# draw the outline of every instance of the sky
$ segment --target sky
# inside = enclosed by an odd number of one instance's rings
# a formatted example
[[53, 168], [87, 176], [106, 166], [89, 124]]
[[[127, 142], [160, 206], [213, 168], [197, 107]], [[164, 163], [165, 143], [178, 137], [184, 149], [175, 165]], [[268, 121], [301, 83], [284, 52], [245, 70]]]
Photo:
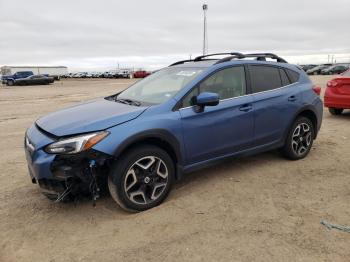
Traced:
[[178, 0], [174, 1], [162, 0], [133, 1], [107, 0], [32, 0], [28, 1], [18, 0], [0, 0], [0, 65], [67, 65], [70, 71], [91, 71], [113, 69], [117, 67], [140, 67], [151, 70], [158, 69], [178, 60], [187, 59], [201, 54], [203, 38], [203, 15], [202, 6], [204, 2], [208, 4], [207, 20], [208, 24], [208, 53], [237, 51], [242, 52], [273, 52], [283, 57], [292, 63], [327, 63], [329, 54], [333, 55], [337, 62], [350, 62], [350, 0], [295, 0], [291, 1], [279, 0], [210, 0], [204, 1], [190, 0]]

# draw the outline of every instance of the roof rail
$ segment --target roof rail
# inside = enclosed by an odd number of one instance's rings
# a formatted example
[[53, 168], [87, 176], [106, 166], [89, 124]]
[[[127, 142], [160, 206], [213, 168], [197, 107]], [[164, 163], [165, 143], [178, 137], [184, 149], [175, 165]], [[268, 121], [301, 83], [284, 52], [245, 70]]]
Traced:
[[200, 56], [196, 57], [193, 61], [202, 61], [203, 59], [204, 58], [214, 56], [225, 55], [229, 55], [233, 56], [234, 55], [238, 57], [242, 57], [243, 59], [244, 55], [238, 52], [231, 52], [229, 53], [217, 53], [205, 55]]
[[176, 62], [170, 65], [168, 65], [170, 66], [168, 67], [177, 65], [182, 64], [188, 62], [192, 62], [195, 60], [182, 60], [177, 62]]
[[230, 55], [226, 57], [218, 60], [215, 64], [217, 64], [230, 61], [233, 59], [240, 59], [252, 57], [256, 58], [256, 60], [261, 61], [266, 61], [266, 58], [276, 59], [275, 60], [280, 63], [288, 63], [286, 60], [272, 53], [262, 53], [244, 54], [237, 52], [232, 52], [228, 53], [217, 53], [199, 56], [195, 58], [192, 60], [182, 60], [174, 63], [169, 66], [173, 66], [186, 63], [187, 62], [196, 62], [208, 60], [214, 60], [212, 59], [203, 59], [205, 58], [213, 56], [226, 55]]
[[[275, 54], [271, 53], [256, 53], [254, 54], [248, 54], [245, 56], [249, 57], [266, 58], [270, 58], [275, 59], [278, 61], [276, 62], [285, 63], [289, 63], [286, 60], [280, 57]], [[266, 59], [262, 60], [265, 61], [266, 61]]]
[[256, 53], [252, 54], [244, 54], [243, 57], [238, 57], [234, 55], [232, 56], [226, 57], [216, 62], [215, 64], [217, 64], [230, 61], [233, 59], [236, 59], [254, 57], [259, 61], [266, 61], [266, 58], [269, 58], [277, 60], [277, 62], [284, 63], [288, 63], [286, 60], [272, 53]]
[[211, 57], [211, 56], [228, 55], [234, 55], [241, 58], [244, 58], [244, 55], [238, 52], [229, 52], [225, 53], [217, 53], [205, 55], [200, 56], [196, 57], [192, 60], [182, 60], [174, 63], [168, 66], [173, 66], [181, 64], [188, 62], [197, 62], [205, 60], [213, 60], [211, 59], [202, 59], [204, 58]]

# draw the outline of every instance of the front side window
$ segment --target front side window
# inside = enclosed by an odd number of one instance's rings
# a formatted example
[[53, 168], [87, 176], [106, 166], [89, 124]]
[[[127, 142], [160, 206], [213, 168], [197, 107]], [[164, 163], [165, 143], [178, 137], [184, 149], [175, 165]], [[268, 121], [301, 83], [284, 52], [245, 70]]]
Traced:
[[155, 104], [159, 104], [164, 102], [175, 96], [178, 91], [179, 91], [187, 84], [191, 81], [202, 72], [206, 68], [190, 68], [168, 67], [153, 74], [136, 83], [118, 95], [117, 99], [130, 100], [137, 101], [142, 103]]
[[218, 93], [220, 100], [241, 96], [246, 94], [246, 88], [245, 71], [243, 66], [237, 66], [235, 67], [227, 68], [219, 71], [214, 74], [203, 81], [195, 88], [188, 94], [185, 97], [183, 101], [183, 107], [187, 107], [192, 105], [193, 97], [203, 92], [207, 92]]

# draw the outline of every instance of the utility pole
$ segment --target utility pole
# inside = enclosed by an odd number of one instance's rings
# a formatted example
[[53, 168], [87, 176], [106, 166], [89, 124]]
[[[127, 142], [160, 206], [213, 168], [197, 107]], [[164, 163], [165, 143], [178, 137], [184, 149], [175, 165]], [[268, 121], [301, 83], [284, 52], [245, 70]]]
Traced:
[[204, 21], [203, 34], [203, 55], [206, 55], [208, 50], [208, 41], [207, 28], [207, 24], [206, 13], [208, 9], [208, 5], [207, 4], [203, 4], [202, 8], [203, 10], [204, 19], [203, 23]]

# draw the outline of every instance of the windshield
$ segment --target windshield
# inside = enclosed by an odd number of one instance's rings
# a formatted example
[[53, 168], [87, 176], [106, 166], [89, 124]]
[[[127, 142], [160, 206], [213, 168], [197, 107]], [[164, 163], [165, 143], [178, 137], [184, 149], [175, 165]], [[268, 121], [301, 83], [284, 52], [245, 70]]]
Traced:
[[205, 69], [203, 68], [188, 68], [168, 67], [157, 72], [141, 80], [130, 87], [118, 95], [117, 100], [130, 100], [139, 102], [143, 103], [154, 104], [159, 104], [164, 102], [175, 96], [176, 93], [197, 76]]

